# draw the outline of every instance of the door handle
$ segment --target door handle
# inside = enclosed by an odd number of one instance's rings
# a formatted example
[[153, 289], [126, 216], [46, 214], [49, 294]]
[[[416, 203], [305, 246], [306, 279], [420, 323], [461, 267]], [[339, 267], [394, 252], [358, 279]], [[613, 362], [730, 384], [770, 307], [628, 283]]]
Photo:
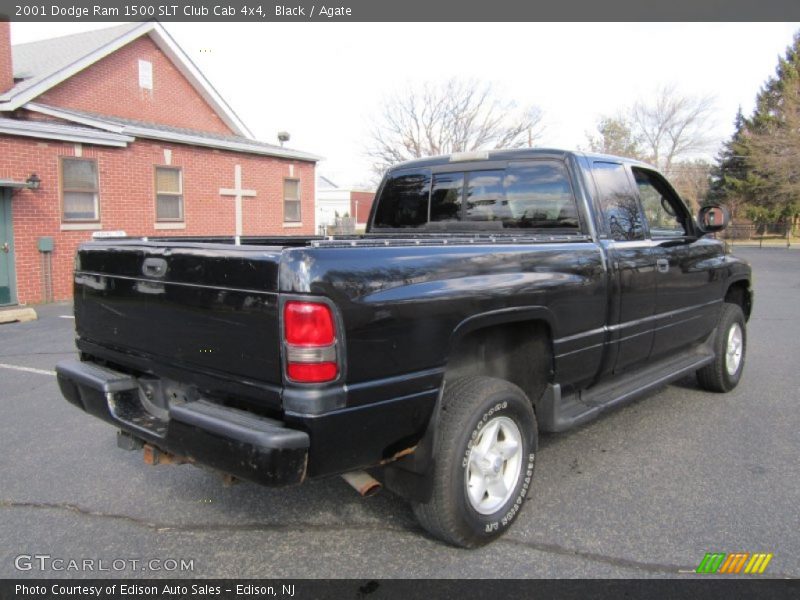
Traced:
[[663, 273], [667, 273], [670, 267], [668, 259], [657, 259], [656, 264], [658, 272]]
[[1, 248], [3, 252], [7, 254], [10, 252], [10, 248], [8, 242], [4, 242]]

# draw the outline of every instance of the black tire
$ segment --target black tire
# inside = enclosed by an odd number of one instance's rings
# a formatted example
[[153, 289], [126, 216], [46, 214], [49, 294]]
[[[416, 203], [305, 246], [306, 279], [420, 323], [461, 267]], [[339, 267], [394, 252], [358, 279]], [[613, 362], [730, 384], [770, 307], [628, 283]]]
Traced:
[[[475, 547], [488, 543], [503, 534], [515, 520], [526, 497], [533, 477], [535, 454], [538, 443], [537, 424], [531, 403], [519, 387], [499, 379], [481, 376], [472, 376], [459, 379], [447, 385], [443, 398], [437, 433], [437, 454], [432, 474], [433, 482], [433, 495], [428, 503], [411, 503], [419, 523], [434, 536], [456, 546]], [[500, 431], [496, 438], [501, 445], [513, 439], [513, 435], [505, 440], [504, 431], [515, 433], [508, 420], [516, 426], [521, 442], [519, 458], [510, 458], [506, 461], [496, 454], [494, 462], [486, 460], [488, 478], [494, 481], [518, 471], [515, 485], [503, 484], [506, 490], [512, 490], [507, 499], [489, 514], [481, 514], [474, 506], [468, 495], [467, 475], [478, 472], [470, 459], [473, 446], [479, 449], [475, 442], [484, 440], [482, 432]], [[500, 502], [504, 496], [498, 496], [493, 500], [488, 491], [483, 495], [490, 511], [492, 502]], [[487, 509], [478, 500], [480, 509]]]
[[[746, 354], [746, 328], [744, 315], [739, 305], [724, 302], [713, 342], [713, 348], [715, 355], [714, 361], [697, 371], [697, 379], [700, 386], [705, 390], [722, 393], [730, 391], [736, 387], [741, 377], [744, 366]], [[733, 372], [729, 372], [727, 354], [729, 337], [737, 326], [741, 334], [741, 353], [738, 365]]]

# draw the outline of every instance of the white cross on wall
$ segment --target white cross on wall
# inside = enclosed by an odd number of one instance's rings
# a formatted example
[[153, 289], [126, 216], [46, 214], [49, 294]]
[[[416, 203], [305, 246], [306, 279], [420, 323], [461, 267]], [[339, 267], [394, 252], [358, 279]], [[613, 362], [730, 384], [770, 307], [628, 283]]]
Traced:
[[234, 188], [220, 188], [219, 194], [225, 196], [233, 196], [235, 200], [235, 215], [236, 227], [235, 242], [239, 246], [242, 234], [242, 199], [245, 197], [255, 197], [257, 194], [255, 190], [249, 189], [242, 189], [242, 172], [241, 165], [236, 164], [235, 170]]

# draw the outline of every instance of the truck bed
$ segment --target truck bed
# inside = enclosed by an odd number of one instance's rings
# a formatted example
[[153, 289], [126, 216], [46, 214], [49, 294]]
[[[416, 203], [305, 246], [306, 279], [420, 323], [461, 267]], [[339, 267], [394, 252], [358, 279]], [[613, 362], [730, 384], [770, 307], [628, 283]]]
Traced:
[[[92, 356], [104, 358], [113, 364], [192, 384], [210, 393], [250, 398], [256, 405], [279, 411], [285, 406], [281, 357], [280, 298], [307, 295], [332, 299], [342, 316], [348, 356], [347, 383], [359, 383], [375, 377], [393, 377], [408, 369], [424, 371], [442, 351], [447, 338], [437, 335], [435, 343], [420, 344], [411, 333], [410, 321], [421, 323], [421, 330], [443, 332], [478, 309], [493, 310], [508, 308], [508, 293], [517, 288], [521, 293], [513, 304], [538, 304], [546, 295], [552, 311], [572, 313], [576, 303], [587, 306], [565, 324], [565, 335], [598, 326], [605, 314], [605, 306], [595, 305], [591, 297], [603, 287], [601, 250], [584, 235], [497, 233], [434, 233], [404, 232], [335, 237], [246, 237], [236, 246], [233, 237], [171, 237], [108, 239], [84, 244], [79, 250], [75, 302], [79, 349]], [[558, 262], [568, 246], [576, 262], [567, 268]], [[164, 272], [148, 271], [148, 265], [161, 265]], [[549, 292], [558, 281], [559, 292]]]

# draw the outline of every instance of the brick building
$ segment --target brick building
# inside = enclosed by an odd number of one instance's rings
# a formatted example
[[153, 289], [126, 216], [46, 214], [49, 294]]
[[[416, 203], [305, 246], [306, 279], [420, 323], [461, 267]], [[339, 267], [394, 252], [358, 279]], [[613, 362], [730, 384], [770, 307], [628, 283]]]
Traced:
[[95, 236], [122, 231], [131, 236], [186, 235], [286, 235], [314, 234], [315, 166], [318, 156], [256, 141], [238, 117], [161, 26], [153, 22], [132, 24], [11, 47], [9, 23], [0, 21], [0, 306], [66, 299], [71, 296], [71, 273], [76, 245]]

